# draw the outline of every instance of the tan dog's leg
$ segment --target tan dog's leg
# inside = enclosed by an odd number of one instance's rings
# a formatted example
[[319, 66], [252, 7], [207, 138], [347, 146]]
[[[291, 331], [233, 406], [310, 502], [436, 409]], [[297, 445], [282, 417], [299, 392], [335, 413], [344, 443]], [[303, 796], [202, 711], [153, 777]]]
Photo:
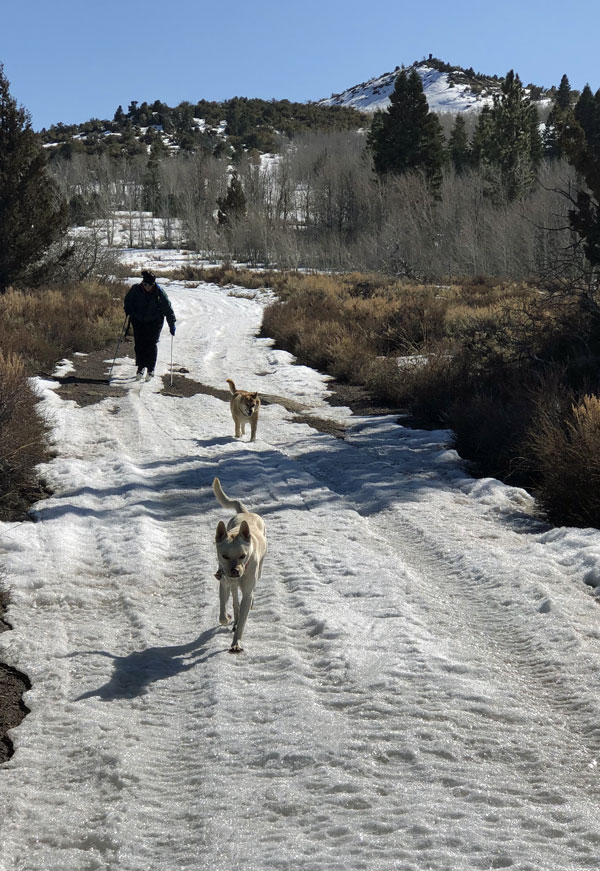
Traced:
[[[253, 587], [244, 590], [235, 623], [233, 641], [229, 652], [237, 653], [242, 651], [241, 642], [249, 611], [253, 603]], [[236, 598], [234, 593], [234, 604]]]
[[236, 630], [239, 621], [240, 609], [238, 591], [237, 585], [232, 588], [232, 597], [234, 613], [234, 630]]
[[[219, 589], [219, 599], [220, 603], [219, 622], [222, 625], [227, 625], [231, 619], [229, 615], [227, 615], [226, 610], [230, 592], [228, 585], [222, 580], [220, 580]], [[221, 579], [222, 578], [222, 574], [219, 569], [217, 573]]]

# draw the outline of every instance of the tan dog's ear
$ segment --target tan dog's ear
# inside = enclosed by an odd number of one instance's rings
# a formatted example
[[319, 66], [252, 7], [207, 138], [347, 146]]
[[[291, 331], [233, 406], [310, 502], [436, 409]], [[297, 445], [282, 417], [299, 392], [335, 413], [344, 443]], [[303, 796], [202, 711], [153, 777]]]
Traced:
[[240, 530], [239, 534], [242, 538], [248, 542], [250, 542], [251, 539], [249, 527], [247, 521], [243, 520], [240, 526]]
[[252, 394], [253, 398], [258, 399], [258, 392], [255, 392]]
[[219, 521], [216, 532], [215, 539], [218, 542], [222, 541], [227, 535], [226, 527], [223, 521]]

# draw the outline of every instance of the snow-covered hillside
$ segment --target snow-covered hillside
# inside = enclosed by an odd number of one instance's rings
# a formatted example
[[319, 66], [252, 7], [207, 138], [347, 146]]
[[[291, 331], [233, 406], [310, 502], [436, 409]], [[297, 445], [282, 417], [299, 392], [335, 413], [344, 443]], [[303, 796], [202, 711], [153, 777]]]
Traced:
[[[471, 112], [478, 112], [486, 105], [491, 105], [494, 93], [500, 90], [500, 81], [479, 76], [469, 79], [462, 70], [442, 71], [422, 61], [407, 68], [407, 73], [414, 68], [421, 77], [424, 91], [431, 111], [452, 113]], [[321, 105], [340, 106], [349, 106], [364, 112], [372, 112], [385, 109], [389, 106], [389, 96], [393, 90], [400, 68], [396, 68], [393, 72], [388, 72], [320, 101]]]
[[[235, 441], [228, 403], [208, 390], [186, 398], [169, 390], [169, 381], [135, 382], [132, 358], [118, 358], [112, 379], [124, 392], [83, 408], [60, 396], [55, 379], [37, 381], [56, 454], [43, 470], [55, 494], [36, 505], [35, 523], [0, 524], [0, 571], [11, 592], [8, 616], [13, 629], [0, 635], [0, 658], [28, 674], [33, 686], [24, 699], [31, 711], [11, 736], [17, 752], [0, 770], [0, 870], [5, 871], [461, 871], [506, 868], [534, 871], [596, 869], [600, 845], [600, 613], [593, 585], [600, 583], [600, 531], [545, 528], [531, 516], [532, 499], [521, 490], [470, 478], [444, 432], [415, 431], [399, 426], [396, 416], [358, 417], [327, 404], [328, 380], [257, 336], [267, 295], [206, 284], [164, 282], [178, 317], [173, 363], [206, 388], [226, 390], [225, 378], [266, 395], [256, 442]], [[214, 531], [225, 514], [210, 492], [214, 474], [227, 492], [261, 513], [267, 523], [269, 550], [240, 655], [229, 655], [230, 632], [219, 624]], [[325, 435], [288, 411], [291, 402], [346, 427], [345, 439]], [[158, 374], [169, 373], [171, 345], [166, 329], [160, 343]]]

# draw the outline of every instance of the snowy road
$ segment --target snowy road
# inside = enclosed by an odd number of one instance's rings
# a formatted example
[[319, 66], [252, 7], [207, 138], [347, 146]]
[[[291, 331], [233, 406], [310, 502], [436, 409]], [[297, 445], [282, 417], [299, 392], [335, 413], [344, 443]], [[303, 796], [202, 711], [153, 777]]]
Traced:
[[[165, 283], [178, 317], [174, 360], [197, 381], [221, 390], [230, 376], [238, 386], [300, 402], [318, 416], [347, 424], [347, 438], [335, 439], [298, 422], [277, 402], [263, 406], [256, 443], [235, 440], [228, 404], [206, 393], [185, 399], [161, 394], [162, 382], [134, 383], [132, 360], [118, 360], [113, 380], [128, 387], [126, 395], [83, 408], [59, 398], [56, 382], [40, 382], [58, 456], [43, 470], [56, 494], [36, 506], [38, 523], [0, 526], [0, 565], [11, 591], [10, 621], [15, 629], [0, 636], [0, 658], [27, 673], [34, 685], [25, 700], [32, 711], [11, 735], [17, 752], [0, 770], [0, 870], [5, 871], [271, 871], [518, 869], [522, 871], [596, 869], [600, 858], [600, 609], [590, 584], [600, 582], [600, 533], [593, 530], [547, 530], [530, 516], [531, 500], [523, 491], [469, 478], [444, 433], [399, 428], [394, 417], [360, 418], [326, 404], [327, 380], [257, 337], [265, 298], [203, 284], [197, 287]], [[243, 656], [228, 656], [229, 631], [219, 626], [214, 530], [224, 513], [210, 491], [216, 473], [227, 493], [264, 515], [270, 548], [246, 630]], [[164, 330], [157, 371], [168, 370], [169, 336]]]

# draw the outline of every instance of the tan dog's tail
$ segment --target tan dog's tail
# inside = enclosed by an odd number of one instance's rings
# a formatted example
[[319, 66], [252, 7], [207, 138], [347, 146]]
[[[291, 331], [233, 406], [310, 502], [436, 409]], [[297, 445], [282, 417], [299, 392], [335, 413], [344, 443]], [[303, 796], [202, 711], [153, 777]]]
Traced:
[[229, 386], [231, 393], [234, 394], [237, 392], [234, 382], [230, 379], [226, 379]]
[[230, 499], [223, 491], [218, 477], [215, 477], [213, 481], [212, 489], [217, 500], [222, 506], [237, 513], [250, 513], [248, 508], [239, 500]]

